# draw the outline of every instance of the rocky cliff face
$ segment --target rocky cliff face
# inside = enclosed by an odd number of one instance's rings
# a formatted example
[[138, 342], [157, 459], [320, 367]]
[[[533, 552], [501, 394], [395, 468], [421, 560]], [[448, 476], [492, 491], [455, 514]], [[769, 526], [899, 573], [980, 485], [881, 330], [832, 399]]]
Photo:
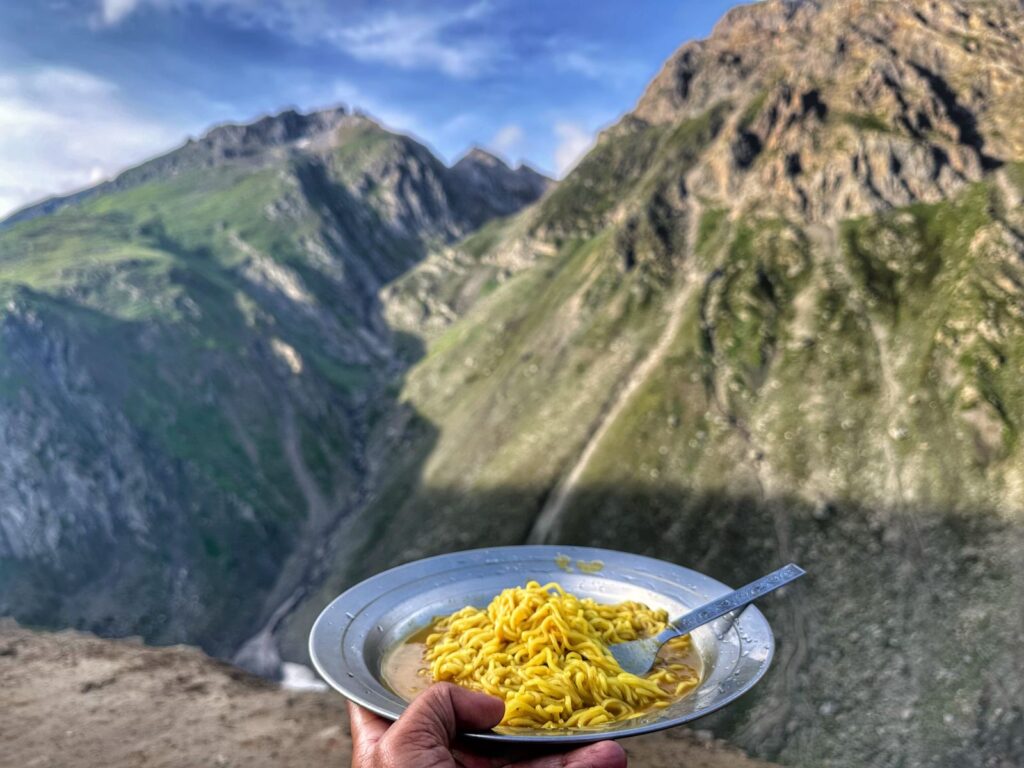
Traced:
[[289, 112], [248, 125], [223, 126], [90, 192], [16, 215], [0, 237], [0, 433], [4, 443], [0, 472], [0, 610], [37, 624], [80, 626], [111, 634], [138, 633], [155, 642], [196, 641], [215, 653], [231, 655], [303, 581], [321, 537], [365, 495], [365, 445], [378, 392], [393, 380], [409, 347], [382, 322], [378, 289], [416, 263], [427, 252], [537, 198], [546, 184], [496, 164], [477, 167], [472, 185], [465, 183], [466, 167], [450, 170], [412, 139], [386, 132], [366, 117], [333, 110], [306, 116]]
[[876, 2], [824, 3], [807, 2], [761, 8], [746, 6], [730, 11], [711, 39], [687, 46], [668, 62], [635, 109], [634, 117], [647, 124], [666, 124], [693, 116], [704, 106], [723, 99], [745, 102], [722, 137], [723, 149], [694, 182], [694, 192], [729, 196], [751, 205], [762, 204], [770, 191], [775, 208], [783, 197], [787, 207], [810, 219], [854, 216], [923, 201], [932, 202], [946, 198], [957, 187], [1023, 154], [1016, 117], [1024, 105], [1018, 84], [1021, 55], [1019, 3], [889, 3], [882, 13]]
[[432, 553], [473, 545], [538, 541], [598, 544], [660, 556], [738, 583], [789, 559], [805, 564], [812, 576], [784, 601], [766, 605], [781, 642], [776, 670], [753, 696], [719, 716], [713, 726], [753, 751], [798, 765], [1008, 765], [1020, 762], [1024, 670], [1015, 649], [1024, 614], [1006, 599], [1024, 586], [1024, 475], [1020, 431], [1024, 416], [1024, 172], [1022, 11], [1019, 2], [766, 2], [733, 10], [706, 41], [686, 45], [672, 58], [633, 111], [603, 135], [590, 155], [537, 205], [434, 254], [385, 290], [385, 314], [394, 325], [424, 338], [427, 355], [407, 374], [398, 409], [371, 438], [371, 463], [389, 456], [365, 508], [338, 533], [324, 585], [296, 607], [277, 633], [288, 654], [300, 655], [306, 629], [323, 601], [370, 570]]

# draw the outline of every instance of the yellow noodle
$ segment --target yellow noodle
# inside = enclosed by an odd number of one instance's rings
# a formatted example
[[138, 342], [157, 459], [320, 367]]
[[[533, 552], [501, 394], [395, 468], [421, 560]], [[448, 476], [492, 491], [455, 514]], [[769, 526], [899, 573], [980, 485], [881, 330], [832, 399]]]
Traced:
[[[503, 698], [506, 703], [504, 726], [537, 728], [590, 727], [635, 717], [650, 709], [661, 708], [699, 684], [699, 674], [688, 665], [660, 660], [644, 678], [623, 672], [608, 650], [609, 645], [655, 635], [667, 625], [668, 613], [634, 602], [605, 605], [567, 593], [555, 582], [543, 586], [532, 581], [524, 587], [507, 589], [496, 596], [485, 610], [467, 607], [439, 621], [426, 640], [426, 657], [434, 681], [447, 681]], [[689, 648], [690, 636], [670, 640], [670, 649], [681, 654]]]

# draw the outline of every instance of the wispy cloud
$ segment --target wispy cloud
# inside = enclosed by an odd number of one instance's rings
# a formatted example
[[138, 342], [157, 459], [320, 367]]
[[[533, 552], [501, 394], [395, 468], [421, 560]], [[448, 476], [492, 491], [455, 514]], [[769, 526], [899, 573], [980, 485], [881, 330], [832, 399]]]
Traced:
[[486, 71], [494, 60], [497, 49], [497, 42], [474, 36], [459, 36], [453, 33], [459, 25], [476, 20], [488, 12], [489, 2], [479, 2], [465, 9], [407, 13], [389, 11], [368, 19], [362, 23], [333, 30], [328, 36], [342, 49], [357, 59], [379, 62], [402, 69], [435, 69], [455, 77], [471, 77]]
[[480, 0], [467, 7], [451, 7], [438, 4], [382, 9], [379, 4], [360, 9], [326, 0], [166, 0], [99, 0], [97, 23], [102, 26], [116, 26], [145, 6], [165, 11], [191, 10], [219, 14], [239, 27], [257, 27], [285, 35], [301, 43], [320, 41], [331, 44], [358, 60], [378, 63], [404, 70], [429, 69], [457, 78], [470, 78], [486, 72], [502, 57], [504, 49], [501, 41], [480, 31], [478, 23], [492, 12], [492, 0]]
[[[386, 103], [349, 80], [336, 79], [331, 82], [328, 92], [328, 102], [321, 106], [326, 106], [341, 103], [368, 114], [391, 130], [415, 133], [422, 129], [416, 116], [391, 104]], [[314, 92], [308, 92], [303, 100], [308, 101], [314, 97]]]
[[561, 178], [572, 169], [590, 148], [594, 141], [594, 135], [578, 123], [567, 121], [558, 121], [553, 128], [558, 141], [554, 154], [555, 169]]
[[552, 65], [560, 71], [575, 74], [591, 80], [612, 84], [619, 86], [645, 79], [650, 75], [640, 63], [607, 50], [596, 44], [568, 38], [562, 35], [554, 35], [547, 40], [546, 48]]
[[581, 51], [566, 51], [557, 53], [554, 58], [556, 65], [563, 70], [577, 73], [596, 80], [604, 76], [608, 71], [607, 64], [588, 54]]
[[66, 192], [100, 181], [127, 164], [140, 161], [184, 138], [185, 131], [138, 114], [125, 104], [116, 86], [85, 71], [69, 68], [49, 67], [35, 70], [0, 74], [0, 217], [47, 194]]
[[329, 7], [324, 0], [95, 0], [95, 12], [93, 19], [97, 26], [116, 27], [132, 15], [148, 8], [164, 12], [192, 10], [204, 13], [222, 13], [233, 22], [240, 26], [251, 27], [262, 27], [288, 32], [295, 32], [308, 27], [312, 30], [322, 18], [320, 14]]
[[491, 147], [502, 154], [509, 155], [520, 149], [525, 135], [521, 126], [517, 124], [513, 123], [504, 126], [499, 129], [492, 138], [490, 143]]
[[99, 12], [102, 23], [109, 25], [116, 25], [131, 14], [136, 8], [138, 4], [138, 0], [101, 0]]

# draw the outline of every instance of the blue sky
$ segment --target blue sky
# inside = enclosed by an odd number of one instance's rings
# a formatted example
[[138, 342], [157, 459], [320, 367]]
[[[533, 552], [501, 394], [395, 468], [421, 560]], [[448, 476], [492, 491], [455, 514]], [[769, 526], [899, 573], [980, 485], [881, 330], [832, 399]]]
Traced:
[[595, 132], [631, 107], [663, 62], [683, 41], [704, 36], [732, 2], [725, 0], [591, 0], [587, 2], [547, 0], [91, 0], [0, 0], [0, 215], [41, 197], [86, 186], [169, 148], [221, 121], [244, 121], [291, 105], [304, 110], [340, 103], [364, 109], [390, 127], [416, 135], [450, 163], [473, 144], [489, 147], [513, 162], [523, 160], [552, 175], [561, 175], [585, 151]]

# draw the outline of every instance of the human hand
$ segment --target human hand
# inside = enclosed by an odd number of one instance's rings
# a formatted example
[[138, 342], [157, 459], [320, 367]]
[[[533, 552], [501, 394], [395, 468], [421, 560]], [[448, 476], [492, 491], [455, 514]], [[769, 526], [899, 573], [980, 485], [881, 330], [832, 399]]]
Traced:
[[447, 683], [438, 683], [429, 688], [415, 700], [394, 724], [354, 704], [349, 704], [353, 745], [352, 768], [626, 768], [627, 762], [623, 749], [613, 741], [598, 742], [572, 751], [519, 760], [514, 757], [485, 754], [484, 750], [469, 748], [457, 741], [458, 732], [487, 730], [498, 724], [504, 714], [504, 703], [498, 698], [475, 692]]

